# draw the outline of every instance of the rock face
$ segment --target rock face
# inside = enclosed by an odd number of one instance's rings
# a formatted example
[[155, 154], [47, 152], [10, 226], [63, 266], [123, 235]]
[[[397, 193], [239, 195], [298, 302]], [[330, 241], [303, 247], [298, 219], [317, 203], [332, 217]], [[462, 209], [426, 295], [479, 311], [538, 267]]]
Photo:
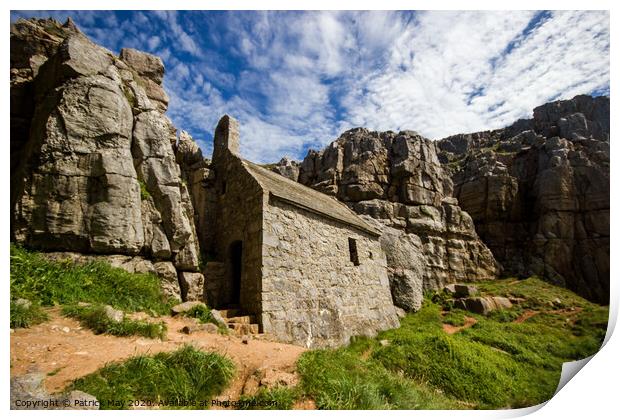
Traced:
[[273, 165], [272, 169], [273, 171], [294, 181], [298, 180], [300, 169], [300, 163], [290, 159], [284, 156], [277, 164]]
[[553, 283], [567, 287], [587, 298], [602, 303], [609, 301], [609, 197], [609, 97], [578, 96], [571, 100], [554, 102], [536, 108], [531, 120], [521, 120], [504, 129], [449, 137], [438, 142], [439, 156], [454, 181], [454, 194], [462, 208], [470, 214], [481, 237], [503, 266], [505, 273], [523, 277], [536, 274]]
[[459, 207], [452, 195], [452, 180], [445, 173], [437, 157], [435, 143], [411, 131], [395, 132], [375, 132], [360, 128], [345, 132], [322, 152], [310, 151], [301, 164], [298, 182], [334, 196], [346, 204], [384, 232], [381, 241], [387, 256], [394, 302], [405, 309], [414, 310], [420, 308], [423, 290], [436, 289], [447, 283], [493, 278], [498, 272], [498, 267], [491, 253], [477, 236], [471, 217]]
[[[153, 261], [171, 261], [175, 270], [190, 272], [199, 270], [199, 251], [194, 224], [192, 203], [175, 157], [176, 129], [165, 115], [168, 100], [161, 86], [164, 68], [159, 58], [134, 50], [122, 50], [119, 57], [94, 44], [69, 21], [63, 26], [54, 20], [18, 20], [11, 28], [11, 143], [12, 165], [11, 170], [12, 240], [44, 251], [70, 251], [88, 254], [116, 254], [143, 257]], [[165, 267], [170, 278], [170, 267]]]

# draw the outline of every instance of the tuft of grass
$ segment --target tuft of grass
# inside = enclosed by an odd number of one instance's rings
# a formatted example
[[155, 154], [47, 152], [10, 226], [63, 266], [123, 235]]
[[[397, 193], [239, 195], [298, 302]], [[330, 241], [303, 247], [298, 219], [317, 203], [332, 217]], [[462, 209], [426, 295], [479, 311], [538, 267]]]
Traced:
[[204, 409], [210, 406], [212, 397], [221, 393], [230, 382], [234, 375], [235, 369], [233, 362], [228, 358], [212, 352], [204, 352], [191, 346], [185, 346], [171, 353], [162, 352], [151, 356], [137, 356], [120, 363], [109, 364], [95, 372], [73, 382], [66, 391], [80, 390], [95, 396], [101, 403], [101, 409], [128, 409], [130, 401], [143, 401], [156, 404], [161, 408], [182, 409]]
[[444, 315], [442, 321], [447, 324], [458, 327], [465, 325], [465, 316], [466, 312], [462, 310], [457, 309], [453, 309]]
[[148, 190], [145, 183], [141, 180], [138, 180], [138, 181], [140, 188], [140, 192], [141, 200], [147, 200], [151, 195]]
[[64, 367], [58, 367], [53, 370], [47, 373], [48, 378], [49, 377], [54, 376], [60, 372], [63, 368]]
[[12, 244], [10, 250], [10, 289], [12, 299], [25, 298], [44, 306], [50, 306], [63, 304], [74, 305], [80, 302], [108, 304], [125, 311], [147, 311], [153, 314], [166, 314], [175, 303], [167, 300], [161, 289], [159, 277], [149, 274], [129, 273], [122, 269], [113, 267], [103, 262], [94, 262], [83, 265], [76, 264], [70, 261], [48, 261], [39, 253], [26, 250]]
[[253, 396], [243, 395], [239, 398], [237, 409], [244, 410], [267, 409], [278, 410], [288, 410], [292, 409], [294, 404], [299, 398], [299, 390], [296, 388], [282, 387], [276, 387], [272, 388], [262, 388]]
[[198, 319], [200, 323], [213, 323], [217, 325], [217, 321], [213, 317], [210, 310], [207, 306], [203, 304], [199, 304], [191, 308], [183, 314], [184, 316]]
[[79, 306], [73, 305], [63, 307], [63, 314], [79, 320], [81, 325], [92, 330], [97, 334], [106, 333], [117, 336], [126, 336], [137, 335], [152, 338], [164, 339], [167, 331], [167, 325], [163, 322], [154, 323], [143, 321], [132, 320], [125, 317], [121, 322], [117, 322], [111, 319], [107, 316], [103, 305]]
[[49, 319], [48, 315], [42, 310], [40, 306], [34, 303], [27, 307], [16, 304], [13, 300], [10, 303], [10, 328], [27, 328], [45, 321]]

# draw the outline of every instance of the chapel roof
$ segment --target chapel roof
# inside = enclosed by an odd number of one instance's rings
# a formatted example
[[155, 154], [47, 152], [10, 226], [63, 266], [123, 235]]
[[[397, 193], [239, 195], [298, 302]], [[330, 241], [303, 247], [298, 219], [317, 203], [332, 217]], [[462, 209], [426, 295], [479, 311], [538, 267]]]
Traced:
[[381, 233], [367, 223], [354, 212], [341, 202], [334, 198], [310, 188], [249, 161], [242, 159], [242, 163], [248, 171], [261, 186], [273, 196], [302, 209], [324, 216], [354, 227], [378, 237]]

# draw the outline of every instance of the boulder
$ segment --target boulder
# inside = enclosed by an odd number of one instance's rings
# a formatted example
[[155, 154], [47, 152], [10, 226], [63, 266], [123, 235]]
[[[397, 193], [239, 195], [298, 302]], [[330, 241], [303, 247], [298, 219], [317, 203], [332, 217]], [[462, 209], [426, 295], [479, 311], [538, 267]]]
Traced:
[[183, 301], [198, 301], [204, 299], [204, 277], [201, 273], [185, 272], [181, 271], [179, 274], [179, 282], [181, 290], [181, 296]]
[[423, 269], [424, 259], [421, 254], [419, 238], [396, 229], [384, 227], [382, 236], [380, 238], [381, 244], [383, 249], [386, 254], [388, 265], [388, 274], [394, 305], [408, 311], [416, 311], [421, 307], [423, 299]]
[[181, 301], [181, 292], [177, 272], [172, 262], [166, 261], [162, 261], [154, 263], [154, 268], [157, 274], [160, 278], [160, 282], [162, 290], [167, 297]]
[[459, 298], [464, 297], [469, 297], [474, 295], [477, 294], [477, 289], [476, 287], [472, 285], [460, 284], [455, 284], [454, 287], [455, 291], [454, 293], [455, 297]]
[[117, 323], [121, 323], [124, 319], [124, 312], [120, 310], [115, 309], [111, 306], [109, 305], [105, 305], [104, 308], [105, 313], [106, 317], [112, 321]]
[[20, 306], [27, 310], [28, 309], [32, 306], [32, 302], [30, 300], [22, 298], [19, 298], [14, 301], [14, 303], [15, 305]]
[[455, 300], [455, 307], [463, 309], [479, 314], [486, 315], [493, 311], [501, 309], [508, 309], [512, 307], [512, 304], [508, 298], [502, 297], [472, 297]]
[[199, 301], [187, 301], [176, 305], [171, 308], [171, 312], [173, 316], [175, 315], [182, 314], [189, 311], [197, 306], [204, 307], [205, 309], [207, 308], [205, 304], [203, 302]]
[[222, 326], [227, 327], [228, 324], [226, 320], [217, 309], [211, 309], [210, 313], [212, 318], [214, 319], [219, 326]]

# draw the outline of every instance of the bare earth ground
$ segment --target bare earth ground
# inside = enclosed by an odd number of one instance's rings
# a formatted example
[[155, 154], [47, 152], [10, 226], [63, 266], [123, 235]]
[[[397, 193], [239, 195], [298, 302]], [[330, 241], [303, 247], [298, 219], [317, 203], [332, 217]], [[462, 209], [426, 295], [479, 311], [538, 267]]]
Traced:
[[477, 321], [475, 318], [466, 316], [464, 325], [460, 326], [454, 326], [449, 324], [445, 324], [445, 323], [442, 325], [443, 331], [447, 333], [448, 334], [454, 334], [470, 327], [477, 323]]
[[[280, 371], [293, 373], [297, 359], [307, 349], [298, 346], [268, 341], [260, 336], [251, 339], [247, 344], [243, 344], [241, 338], [232, 335], [211, 334], [200, 330], [189, 335], [178, 332], [184, 326], [193, 324], [195, 320], [179, 317], [175, 318], [167, 316], [159, 318], [169, 326], [166, 341], [141, 337], [117, 337], [104, 334], [96, 335], [88, 329], [81, 327], [77, 321], [61, 316], [59, 307], [48, 311], [50, 320], [30, 328], [18, 329], [11, 333], [11, 376], [37, 371], [53, 375], [46, 378], [45, 385], [48, 391], [53, 393], [60, 391], [73, 380], [93, 372], [110, 362], [122, 360], [140, 354], [152, 354], [163, 351], [172, 351], [186, 343], [207, 351], [214, 351], [229, 357], [235, 362], [237, 373], [229, 388], [216, 398], [223, 400], [237, 400], [247, 379], [258, 369], [266, 369], [270, 368]], [[295, 408], [307, 408], [302, 405]]]

